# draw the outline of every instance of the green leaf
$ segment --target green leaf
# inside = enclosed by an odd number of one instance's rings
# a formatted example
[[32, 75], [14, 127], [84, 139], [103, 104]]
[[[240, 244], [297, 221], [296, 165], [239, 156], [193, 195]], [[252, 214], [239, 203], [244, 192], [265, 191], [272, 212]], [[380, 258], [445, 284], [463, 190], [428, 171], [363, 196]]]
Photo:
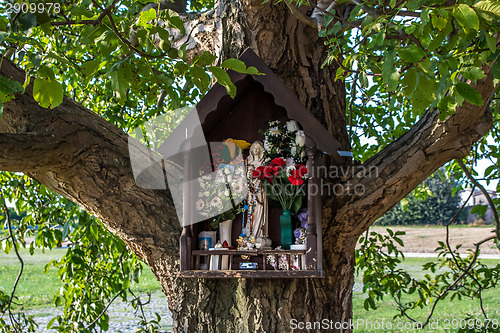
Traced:
[[441, 31], [446, 27], [447, 23], [447, 22], [446, 18], [432, 14], [431, 13], [431, 17], [432, 25], [440, 31]]
[[229, 76], [225, 70], [219, 67], [213, 66], [209, 66], [209, 70], [213, 73], [217, 80], [217, 82], [226, 88], [228, 94], [233, 98], [235, 97], [236, 93], [236, 87], [232, 82]]
[[221, 64], [221, 68], [222, 67], [241, 73], [256, 75], [264, 75], [258, 71], [255, 67], [249, 67], [247, 68], [244, 62], [240, 60], [236, 59], [227, 59]]
[[211, 53], [207, 51], [203, 51], [205, 52], [200, 56], [200, 60], [203, 66], [204, 65], [211, 65], [215, 61], [217, 57]]
[[403, 198], [401, 201], [401, 204], [403, 212], [407, 210], [408, 208], [408, 204], [409, 202], [407, 198]]
[[192, 76], [192, 80], [193, 82], [200, 91], [204, 92], [208, 89], [210, 82], [210, 78], [208, 74], [200, 67], [196, 66], [194, 66], [190, 69], [190, 73]]
[[416, 69], [412, 67], [412, 68], [408, 69], [403, 78], [401, 81], [404, 87], [403, 91], [403, 95], [407, 97], [412, 95], [414, 93], [417, 82], [417, 71]]
[[168, 31], [161, 27], [158, 27], [158, 33], [159, 37], [163, 40], [169, 40], [170, 36], [170, 33], [169, 35]]
[[156, 76], [157, 81], [160, 83], [162, 88], [164, 89], [170, 87], [173, 83], [173, 79], [169, 77], [162, 73]]
[[4, 251], [6, 254], [10, 254], [9, 253], [12, 247], [12, 244], [10, 240], [7, 240], [5, 244], [5, 248]]
[[407, 48], [401, 48], [396, 51], [401, 59], [410, 63], [414, 63], [418, 62], [426, 55], [425, 51], [420, 48], [420, 47], [416, 45], [413, 45]]
[[438, 102], [437, 106], [439, 110], [444, 111], [448, 111], [446, 114], [450, 113], [449, 112], [454, 110], [456, 105], [455, 99], [451, 96], [449, 95], [444, 97]]
[[70, 219], [68, 218], [65, 223], [63, 227], [62, 241], [63, 240], [65, 240], [69, 232], [69, 227]]
[[167, 26], [171, 28], [176, 28], [183, 34], [185, 34], [185, 30], [184, 23], [177, 13], [173, 10], [167, 9], [162, 12], [162, 16], [167, 22]]
[[415, 92], [411, 98], [411, 102], [413, 107], [418, 110], [423, 110], [427, 108], [436, 98], [436, 94], [438, 83], [426, 75], [419, 75], [418, 80], [417, 87]]
[[123, 104], [126, 100], [127, 90], [128, 86], [125, 80], [125, 75], [124, 70], [122, 66], [121, 66], [116, 70], [110, 73], [111, 83], [111, 87], [112, 87], [115, 98], [119, 101], [120, 104]]
[[96, 59], [85, 62], [81, 67], [81, 71], [84, 76], [89, 77], [91, 76], [106, 63], [104, 62], [99, 61], [101, 60]]
[[157, 15], [156, 9], [152, 8], [146, 11], [142, 11], [139, 16], [139, 18], [137, 22], [137, 26], [141, 26], [143, 27], [150, 21], [156, 19]]
[[500, 79], [500, 62], [498, 59], [493, 63], [492, 68], [492, 74], [494, 79]]
[[[479, 213], [481, 213], [483, 209], [483, 206], [487, 208], [489, 206], [483, 205], [476, 205], [471, 209], [469, 214], [473, 215]], [[484, 215], [483, 213], [482, 215]]]
[[0, 99], [0, 119], [2, 117], [3, 113], [3, 109], [4, 109], [2, 101]]
[[472, 81], [475, 82], [479, 79], [480, 79], [486, 76], [484, 72], [481, 68], [473, 66], [471, 67], [465, 68], [461, 73], [463, 77]]
[[495, 37], [490, 35], [491, 34], [485, 31], [484, 36], [485, 34], [485, 39], [487, 43], [488, 47], [492, 53], [496, 52], [496, 44], [497, 42]]
[[43, 78], [47, 78], [53, 80], [55, 80], [55, 75], [53, 70], [45, 65], [41, 65], [39, 69], [37, 71], [38, 77]]
[[42, 107], [52, 109], [60, 105], [63, 101], [63, 85], [54, 79], [37, 77], [34, 82], [33, 89], [33, 94], [34, 98]]
[[49, 321], [47, 325], [47, 329], [50, 329], [53, 325], [55, 321], [58, 317], [56, 316], [54, 317]]
[[453, 11], [453, 15], [461, 26], [466, 29], [479, 30], [479, 19], [473, 8], [465, 4], [459, 4]]
[[399, 81], [400, 76], [395, 66], [394, 66], [396, 51], [392, 49], [388, 54], [382, 66], [382, 76], [383, 80], [388, 86], [388, 91], [393, 91], [398, 87]]
[[293, 213], [296, 214], [300, 209], [302, 205], [302, 201], [303, 199], [302, 195], [300, 195], [296, 197], [293, 203], [291, 208]]
[[488, 0], [484, 1], [480, 1], [476, 3], [473, 5], [474, 9], [494, 15], [498, 17], [500, 17], [500, 1], [495, 1]]
[[491, 166], [487, 167], [484, 173], [485, 178], [486, 177], [490, 175], [497, 167], [496, 165], [489, 165]]
[[0, 76], [0, 102], [4, 103], [8, 102], [13, 99], [14, 99], [14, 94], [20, 92], [24, 90], [21, 84], [17, 81], [15, 81], [3, 76]]
[[461, 96], [471, 103], [475, 105], [479, 106], [483, 105], [483, 101], [482, 97], [478, 91], [470, 86], [469, 84], [462, 82], [458, 82], [456, 85], [456, 90], [460, 96]]

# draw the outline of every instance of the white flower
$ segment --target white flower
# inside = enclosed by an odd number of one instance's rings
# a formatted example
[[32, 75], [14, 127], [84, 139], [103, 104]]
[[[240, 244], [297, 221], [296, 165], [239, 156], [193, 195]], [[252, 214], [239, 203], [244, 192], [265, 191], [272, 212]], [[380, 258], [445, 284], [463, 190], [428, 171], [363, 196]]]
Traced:
[[292, 146], [291, 149], [291, 153], [294, 157], [296, 155], [297, 151], [297, 150], [296, 146]]
[[278, 127], [276, 126], [271, 128], [270, 127], [269, 131], [272, 136], [278, 136], [280, 133], [280, 131]]
[[222, 207], [222, 200], [218, 197], [214, 197], [216, 198], [213, 198], [210, 204], [213, 207], [217, 207], [215, 208]]
[[306, 156], [306, 151], [304, 150], [302, 150], [300, 156], [300, 158], [304, 159]]
[[295, 165], [294, 158], [292, 157], [285, 159], [287, 166], [291, 166], [295, 167]]
[[205, 197], [209, 197], [209, 193], [210, 192], [206, 191], [203, 193]]
[[298, 146], [303, 147], [305, 144], [305, 135], [303, 131], [302, 130], [298, 130], [296, 134], [295, 142]]
[[291, 175], [291, 170], [295, 170], [296, 168], [295, 164], [289, 164], [291, 165], [287, 165], [285, 169], [286, 175], [289, 176]]
[[272, 145], [269, 141], [265, 140], [264, 143], [264, 148], [266, 151], [270, 151], [272, 149]]
[[298, 130], [299, 130], [299, 128], [297, 122], [295, 120], [291, 120], [287, 122], [286, 125], [288, 132], [294, 132]]
[[205, 204], [203, 200], [199, 199], [196, 203], [195, 206], [196, 204], [196, 209], [198, 210], [202, 210], [205, 206]]

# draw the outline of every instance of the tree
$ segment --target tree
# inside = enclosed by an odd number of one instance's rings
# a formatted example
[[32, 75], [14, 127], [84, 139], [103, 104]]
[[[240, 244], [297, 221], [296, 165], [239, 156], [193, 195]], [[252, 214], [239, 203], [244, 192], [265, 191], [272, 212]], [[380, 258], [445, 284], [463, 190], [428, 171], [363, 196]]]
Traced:
[[378, 220], [376, 223], [380, 225], [415, 225], [444, 224], [451, 220], [458, 211], [460, 202], [460, 196], [453, 194], [453, 190], [458, 184], [451, 179], [442, 178], [436, 173], [427, 179], [413, 192], [401, 201], [401, 205], [397, 205]]
[[[61, 12], [2, 16], [3, 59], [1, 68], [3, 113], [0, 123], [0, 169], [12, 172], [23, 172], [49, 189], [73, 201], [95, 216], [153, 270], [167, 296], [177, 331], [279, 332], [288, 330], [291, 319], [312, 322], [327, 318], [336, 322], [348, 322], [352, 315], [352, 293], [355, 244], [359, 235], [447, 161], [466, 158], [474, 144], [492, 129], [493, 118], [489, 102], [496, 91], [499, 4], [495, 1], [483, 1], [474, 4], [463, 1], [319, 2], [308, 7], [304, 1], [274, 3], [258, 1], [191, 1], [191, 11], [185, 12], [187, 1], [174, 1], [179, 15], [171, 10], [143, 10], [142, 1], [129, 0], [106, 2], [81, 0], [71, 4], [63, 3]], [[230, 92], [233, 87], [214, 65], [235, 57], [249, 45], [254, 49], [341, 144], [341, 150], [353, 150], [361, 158], [363, 167], [376, 168], [378, 176], [362, 177], [355, 173], [329, 180], [347, 189], [357, 187], [365, 189], [361, 194], [347, 191], [335, 196], [325, 196], [323, 202], [323, 256], [326, 278], [299, 280], [215, 280], [183, 279], [178, 276], [180, 227], [168, 191], [145, 190], [136, 186], [130, 168], [126, 132], [153, 116], [192, 102], [207, 90], [211, 72]], [[377, 137], [377, 145], [364, 145], [358, 136]], [[346, 158], [342, 168], [356, 166]], [[328, 167], [331, 162], [326, 157], [323, 162]]]

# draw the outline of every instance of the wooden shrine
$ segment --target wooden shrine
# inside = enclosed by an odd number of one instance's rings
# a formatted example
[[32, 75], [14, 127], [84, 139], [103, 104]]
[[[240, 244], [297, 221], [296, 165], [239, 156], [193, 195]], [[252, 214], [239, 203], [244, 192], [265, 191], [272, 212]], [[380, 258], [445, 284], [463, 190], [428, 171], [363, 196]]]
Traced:
[[[321, 154], [327, 153], [337, 162], [340, 158], [337, 152], [339, 144], [320, 123], [300, 102], [294, 94], [264, 63], [251, 49], [247, 49], [240, 58], [248, 67], [252, 66], [265, 75], [250, 75], [228, 71], [229, 76], [237, 88], [237, 93], [234, 99], [228, 95], [225, 88], [216, 83], [192, 112], [197, 112], [207, 144], [213, 142], [222, 142], [228, 138], [241, 139], [251, 143], [257, 140], [263, 141], [263, 134], [258, 131], [267, 128], [269, 120], [278, 120], [284, 123], [294, 119], [300, 126], [306, 137], [307, 166], [310, 171], [321, 164]], [[316, 187], [315, 191], [308, 191], [308, 196], [304, 203], [308, 210], [306, 241], [305, 250], [275, 250], [280, 244], [280, 227], [279, 218], [282, 212], [281, 207], [269, 206], [268, 219], [269, 237], [273, 243], [271, 250], [240, 251], [236, 249], [228, 249], [224, 251], [212, 251], [199, 248], [197, 239], [200, 233], [210, 229], [208, 221], [189, 223], [190, 213], [184, 210], [184, 226], [180, 239], [180, 275], [184, 277], [205, 278], [300, 278], [323, 277], [321, 224], [322, 216], [320, 181], [315, 173], [307, 182], [308, 188]], [[242, 230], [242, 216], [237, 216], [233, 222], [231, 240], [235, 243]], [[280, 270], [265, 261], [270, 256], [284, 260], [285, 264]], [[203, 263], [217, 256], [219, 261], [217, 269], [202, 269]], [[253, 269], [239, 269], [242, 261], [253, 263]], [[221, 270], [222, 255], [229, 261], [228, 269]], [[293, 260], [298, 267], [292, 268]], [[181, 123], [179, 132], [184, 131]]]

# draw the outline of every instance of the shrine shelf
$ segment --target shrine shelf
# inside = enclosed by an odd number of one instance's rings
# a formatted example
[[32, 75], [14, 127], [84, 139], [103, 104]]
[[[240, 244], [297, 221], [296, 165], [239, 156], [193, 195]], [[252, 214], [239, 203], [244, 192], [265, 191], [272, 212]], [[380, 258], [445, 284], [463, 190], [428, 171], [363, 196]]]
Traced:
[[[331, 163], [338, 164], [345, 162], [337, 152], [341, 145], [274, 73], [251, 49], [247, 49], [240, 57], [247, 67], [252, 66], [265, 75], [253, 75], [228, 71], [229, 77], [237, 88], [235, 97], [230, 97], [223, 86], [216, 84], [197, 105], [192, 111], [194, 119], [199, 119], [205, 140], [208, 144], [224, 142], [228, 138], [243, 140], [249, 143], [265, 140], [261, 130], [266, 128], [271, 120], [284, 124], [293, 119], [303, 131], [305, 136], [305, 152], [307, 156], [307, 170], [319, 170], [324, 156], [328, 155]], [[323, 185], [318, 172], [311, 172], [307, 185], [307, 195], [302, 206], [308, 210], [307, 225], [304, 243], [306, 250], [278, 250], [256, 251], [218, 250], [205, 251], [198, 243], [200, 232], [211, 230], [208, 222], [193, 218], [192, 213], [194, 202], [190, 202], [192, 195], [190, 186], [184, 189], [184, 194], [187, 199], [183, 202], [182, 232], [180, 238], [180, 276], [195, 278], [317, 278], [324, 277], [322, 250], [322, 203], [321, 190]], [[268, 238], [272, 240], [272, 248], [282, 247], [281, 238], [280, 216], [283, 212], [283, 208], [269, 206]], [[226, 256], [230, 256], [229, 265], [231, 269], [223, 270], [203, 270], [210, 260], [210, 256]], [[242, 231], [242, 221], [241, 214], [232, 221], [232, 235], [228, 246], [238, 246], [237, 241]], [[192, 130], [191, 122], [181, 123], [171, 136], [183, 138]], [[255, 263], [258, 268], [251, 270], [241, 270], [239, 264], [243, 262]], [[280, 269], [276, 269], [265, 260], [270, 255], [274, 260], [273, 264], [279, 266], [279, 259], [284, 256]], [[182, 165], [192, 165], [190, 158], [196, 158], [197, 154], [187, 154]], [[195, 171], [185, 168], [186, 179], [194, 179]], [[299, 256], [293, 266], [300, 269], [291, 269], [293, 256]], [[209, 154], [200, 150], [209, 148], [201, 147], [198, 155]], [[221, 259], [214, 266], [221, 267]], [[191, 143], [187, 141], [186, 146], [190, 147]], [[242, 255], [248, 258], [242, 259]]]

